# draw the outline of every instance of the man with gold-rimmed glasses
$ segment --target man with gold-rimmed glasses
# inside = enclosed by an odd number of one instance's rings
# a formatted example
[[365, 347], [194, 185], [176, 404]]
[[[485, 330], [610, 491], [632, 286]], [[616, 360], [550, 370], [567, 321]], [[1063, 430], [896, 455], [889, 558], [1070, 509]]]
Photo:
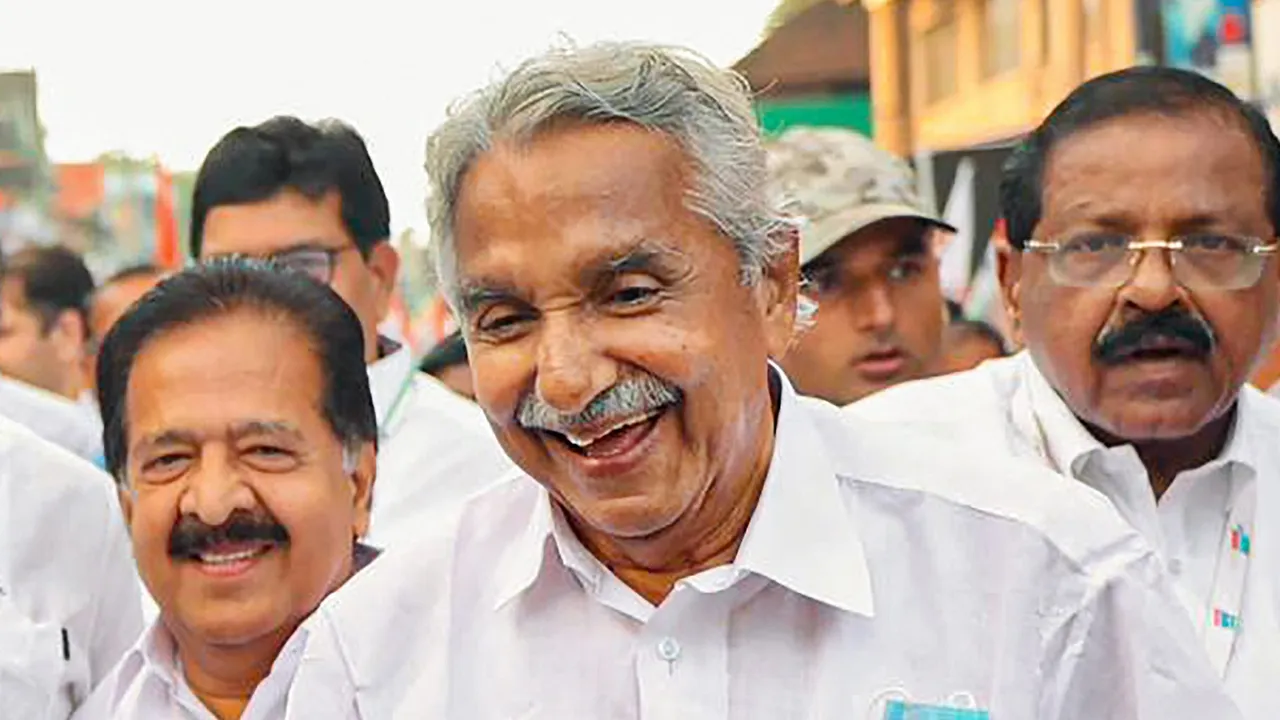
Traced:
[[1192, 73], [1164, 68], [1135, 68], [1097, 78], [1079, 87], [1013, 152], [1000, 188], [1009, 249], [999, 263], [1004, 300], [1028, 352], [951, 378], [907, 384], [852, 406], [849, 413], [926, 427], [969, 440], [975, 452], [999, 452], [1033, 458], [1101, 492], [1160, 551], [1210, 660], [1248, 719], [1280, 717], [1280, 556], [1280, 476], [1280, 404], [1245, 384], [1255, 364], [1276, 338], [1280, 275], [1276, 239], [1280, 218], [1280, 145], [1263, 116], [1223, 87]]

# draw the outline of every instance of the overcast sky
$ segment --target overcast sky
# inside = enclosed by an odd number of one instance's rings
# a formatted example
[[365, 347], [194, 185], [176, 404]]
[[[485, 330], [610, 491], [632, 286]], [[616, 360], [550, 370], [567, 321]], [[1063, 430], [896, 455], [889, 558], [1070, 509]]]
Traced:
[[0, 0], [0, 69], [36, 68], [40, 85], [40, 112], [47, 131], [46, 150], [56, 162], [83, 161], [113, 148], [144, 157], [155, 153], [172, 169], [195, 169], [209, 146], [229, 128], [286, 112], [310, 119], [331, 116], [349, 121], [364, 135], [391, 199], [394, 227], [424, 226], [422, 150], [427, 131], [441, 120], [449, 100], [491, 78], [497, 69], [568, 36], [581, 43], [601, 39], [642, 39], [689, 45], [722, 64], [731, 64], [755, 45], [775, 0], [346, 0], [221, 0], [199, 3], [185, 0]]

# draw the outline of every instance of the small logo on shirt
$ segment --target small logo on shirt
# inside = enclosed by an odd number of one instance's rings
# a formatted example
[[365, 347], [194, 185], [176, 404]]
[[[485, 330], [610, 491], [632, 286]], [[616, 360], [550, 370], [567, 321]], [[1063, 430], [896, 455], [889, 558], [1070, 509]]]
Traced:
[[1242, 524], [1235, 524], [1230, 531], [1231, 546], [1234, 551], [1246, 556], [1250, 555], [1251, 543], [1251, 539]]
[[990, 720], [989, 712], [981, 709], [908, 703], [900, 700], [888, 701], [885, 709], [884, 720]]
[[1239, 616], [1224, 611], [1219, 609], [1214, 609], [1213, 624], [1217, 627], [1233, 630], [1239, 630], [1240, 624], [1240, 620]]

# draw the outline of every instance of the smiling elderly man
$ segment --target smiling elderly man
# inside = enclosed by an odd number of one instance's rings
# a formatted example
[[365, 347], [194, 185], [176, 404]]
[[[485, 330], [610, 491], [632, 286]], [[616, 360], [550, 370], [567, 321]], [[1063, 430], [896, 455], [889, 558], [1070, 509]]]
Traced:
[[1280, 282], [1275, 239], [1280, 221], [1280, 144], [1262, 115], [1226, 89], [1192, 72], [1141, 67], [1098, 78], [1074, 91], [1016, 151], [1006, 169], [1001, 195], [1014, 253], [1003, 262], [1004, 295], [1030, 352], [960, 376], [908, 385], [851, 407], [854, 414], [939, 429], [945, 436], [968, 439], [977, 452], [1025, 456], [1100, 491], [1162, 554], [1211, 660], [1248, 718], [1280, 718], [1280, 624], [1277, 620], [1277, 547], [1268, 535], [1280, 530], [1280, 404], [1243, 384], [1275, 336]]
[[539, 56], [458, 107], [428, 143], [440, 275], [466, 335], [478, 400], [522, 474], [478, 496], [438, 533], [391, 552], [327, 602], [314, 619], [289, 710], [295, 718], [625, 718], [939, 717], [1044, 719], [1235, 717], [1199, 652], [1152, 553], [1095, 495], [1031, 465], [964, 457], [961, 452], [867, 425], [847, 424], [834, 406], [800, 397], [770, 359], [782, 356], [794, 334], [798, 275], [796, 238], [765, 196], [765, 160], [744, 82], [686, 51], [631, 44], [607, 44]]

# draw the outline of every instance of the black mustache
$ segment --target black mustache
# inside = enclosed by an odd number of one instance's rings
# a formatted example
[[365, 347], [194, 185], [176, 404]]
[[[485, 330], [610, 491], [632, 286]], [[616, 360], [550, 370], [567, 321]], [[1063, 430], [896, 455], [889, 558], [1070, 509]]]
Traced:
[[277, 544], [286, 544], [290, 541], [288, 531], [274, 519], [255, 516], [245, 511], [236, 511], [221, 525], [213, 528], [190, 515], [183, 515], [175, 525], [170, 537], [168, 551], [171, 557], [193, 558], [210, 548], [222, 544], [262, 541]]
[[1209, 355], [1216, 344], [1216, 337], [1212, 329], [1205, 321], [1181, 310], [1167, 310], [1159, 313], [1143, 315], [1117, 329], [1104, 332], [1094, 347], [1093, 356], [1101, 362], [1111, 364], [1124, 360], [1146, 341], [1156, 338], [1169, 338], [1181, 340], [1191, 345], [1193, 354], [1200, 358]]

